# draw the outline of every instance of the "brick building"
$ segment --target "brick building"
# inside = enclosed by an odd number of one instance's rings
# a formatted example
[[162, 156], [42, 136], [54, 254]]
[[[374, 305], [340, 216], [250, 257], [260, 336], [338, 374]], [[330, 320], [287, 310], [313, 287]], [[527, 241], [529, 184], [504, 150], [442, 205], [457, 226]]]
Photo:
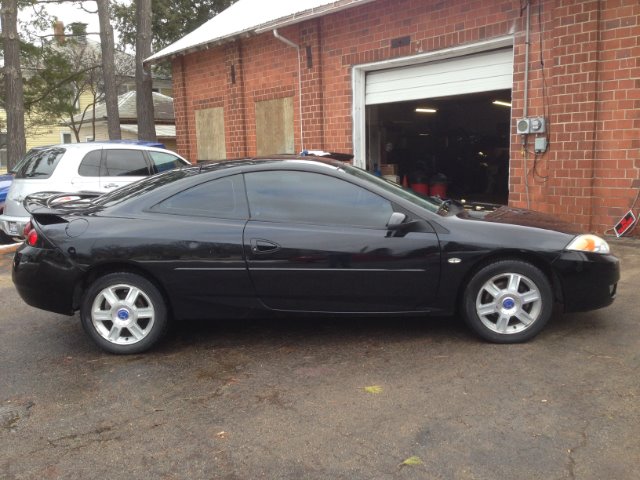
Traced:
[[193, 161], [301, 151], [304, 147], [354, 153], [354, 164], [372, 170], [391, 163], [384, 171], [415, 177], [445, 174], [452, 196], [491, 201], [548, 212], [593, 231], [604, 233], [631, 207], [637, 213], [640, 176], [640, 2], [633, 0], [306, 0], [289, 1], [240, 0], [205, 25], [151, 57], [152, 61], [171, 61], [173, 72], [178, 152]]

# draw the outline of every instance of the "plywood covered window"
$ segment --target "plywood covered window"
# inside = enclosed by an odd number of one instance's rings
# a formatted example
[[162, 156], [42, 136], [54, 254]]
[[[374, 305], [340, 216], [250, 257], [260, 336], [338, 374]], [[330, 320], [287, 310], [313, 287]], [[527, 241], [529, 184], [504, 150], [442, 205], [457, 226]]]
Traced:
[[293, 101], [293, 97], [288, 97], [284, 98], [256, 102], [256, 127], [257, 155], [266, 155], [288, 153], [294, 153], [294, 123], [293, 114], [294, 110]]
[[225, 134], [224, 117], [224, 111], [223, 107], [212, 108], [197, 110], [195, 113], [198, 160], [221, 160], [226, 158]]

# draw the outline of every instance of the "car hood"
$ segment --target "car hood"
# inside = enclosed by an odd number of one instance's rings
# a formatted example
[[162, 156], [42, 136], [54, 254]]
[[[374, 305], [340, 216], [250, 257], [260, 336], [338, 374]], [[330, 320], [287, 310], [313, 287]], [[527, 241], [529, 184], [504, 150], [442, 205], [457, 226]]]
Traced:
[[547, 230], [559, 232], [572, 235], [583, 233], [579, 228], [565, 221], [559, 219], [551, 215], [531, 210], [511, 207], [485, 204], [467, 204], [464, 211], [457, 215], [462, 218], [472, 218], [476, 220], [493, 223], [516, 225]]

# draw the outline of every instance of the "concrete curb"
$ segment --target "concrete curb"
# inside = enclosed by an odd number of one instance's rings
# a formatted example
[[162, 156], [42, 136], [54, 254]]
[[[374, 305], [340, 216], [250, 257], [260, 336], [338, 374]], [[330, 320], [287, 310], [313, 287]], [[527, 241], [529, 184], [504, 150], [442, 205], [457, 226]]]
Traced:
[[4, 245], [0, 245], [0, 254], [4, 254], [11, 253], [15, 252], [17, 249], [22, 243], [16, 243], [14, 244]]

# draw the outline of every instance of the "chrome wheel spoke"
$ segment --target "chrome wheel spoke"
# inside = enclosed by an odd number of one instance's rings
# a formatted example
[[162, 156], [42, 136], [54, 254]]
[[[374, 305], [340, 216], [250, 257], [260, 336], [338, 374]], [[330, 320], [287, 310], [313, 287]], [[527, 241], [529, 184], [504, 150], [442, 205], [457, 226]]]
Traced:
[[149, 307], [145, 307], [147, 308], [136, 308], [137, 317], [140, 318], [153, 318], [154, 312], [153, 308]]
[[537, 290], [530, 290], [522, 295], [521, 297], [523, 305], [535, 302], [541, 299], [540, 294]]
[[527, 311], [521, 310], [516, 313], [516, 317], [525, 327], [530, 325], [531, 324], [536, 320], [526, 312]]
[[120, 327], [115, 324], [114, 324], [108, 333], [107, 338], [110, 341], [115, 343], [120, 337], [122, 328]]
[[102, 310], [94, 310], [92, 313], [93, 320], [99, 322], [112, 321], [112, 317], [110, 311]]
[[508, 325], [510, 318], [509, 316], [501, 314], [497, 322], [496, 323], [496, 330], [500, 333], [506, 333], [507, 331]]
[[497, 304], [494, 302], [486, 304], [483, 304], [477, 307], [477, 311], [478, 315], [482, 317], [488, 315], [495, 313], [496, 313], [497, 309]]
[[510, 274], [509, 277], [509, 281], [507, 289], [511, 292], [518, 292], [520, 284], [522, 278], [520, 275], [516, 274]]
[[130, 324], [127, 328], [135, 340], [138, 341], [145, 337], [145, 332], [141, 329], [139, 325], [135, 323]]
[[141, 292], [138, 288], [131, 286], [125, 300], [126, 303], [131, 306], [135, 306], [137, 300], [139, 295], [141, 294]]
[[119, 301], [118, 297], [117, 297], [113, 288], [102, 290], [101, 295], [109, 305], [112, 309]]
[[495, 299], [501, 294], [502, 290], [496, 286], [493, 282], [488, 282], [484, 285], [483, 289], [490, 295]]

